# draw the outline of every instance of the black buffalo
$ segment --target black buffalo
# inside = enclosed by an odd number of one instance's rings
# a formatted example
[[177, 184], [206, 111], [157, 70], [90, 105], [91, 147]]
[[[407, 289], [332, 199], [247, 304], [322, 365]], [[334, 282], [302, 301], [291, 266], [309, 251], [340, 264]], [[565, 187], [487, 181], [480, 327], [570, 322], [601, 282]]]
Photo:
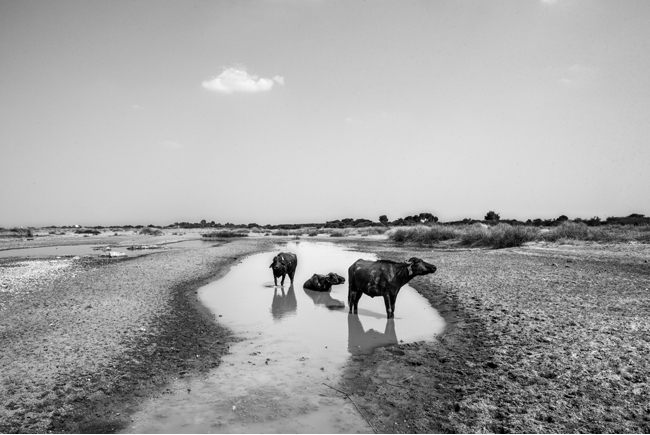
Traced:
[[345, 283], [345, 278], [335, 273], [330, 273], [326, 275], [315, 274], [308, 280], [304, 283], [303, 287], [306, 289], [322, 292], [329, 292], [332, 286]]
[[274, 257], [270, 267], [273, 271], [274, 281], [275, 286], [277, 286], [277, 281], [278, 277], [281, 277], [281, 286], [285, 285], [284, 284], [285, 276], [288, 275], [290, 279], [291, 283], [293, 283], [295, 272], [297, 265], [297, 256], [292, 253], [281, 253]]
[[418, 258], [414, 257], [405, 262], [396, 262], [387, 260], [369, 261], [360, 259], [348, 268], [349, 278], [349, 292], [348, 296], [349, 312], [356, 314], [359, 300], [364, 293], [370, 297], [383, 296], [388, 319], [394, 318], [395, 303], [399, 290], [415, 276], [430, 274], [436, 272], [436, 266], [425, 262]]

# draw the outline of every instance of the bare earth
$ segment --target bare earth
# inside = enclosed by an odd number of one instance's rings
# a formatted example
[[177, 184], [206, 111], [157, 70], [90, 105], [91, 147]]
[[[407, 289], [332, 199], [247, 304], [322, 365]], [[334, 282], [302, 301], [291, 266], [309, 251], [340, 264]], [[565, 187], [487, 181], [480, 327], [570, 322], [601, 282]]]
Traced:
[[[634, 244], [606, 245], [536, 245], [500, 250], [425, 249], [393, 245], [387, 241], [354, 239], [326, 239], [378, 254], [381, 258], [401, 260], [415, 255], [438, 266], [437, 274], [417, 278], [410, 283], [442, 313], [449, 326], [437, 342], [405, 343], [352, 358], [337, 388], [346, 393], [377, 432], [526, 432], [530, 433], [603, 432], [650, 432], [650, 401], [647, 377], [650, 367], [650, 327], [647, 318], [650, 307], [650, 246]], [[233, 337], [196, 301], [196, 288], [227, 273], [230, 267], [247, 255], [270, 250], [283, 239], [263, 237], [220, 242], [213, 248], [161, 251], [137, 258], [32, 260], [0, 259], [0, 432], [113, 432], [125, 427], [141, 399], [165, 392], [168, 381], [179, 376], [193, 376], [217, 366]], [[115, 243], [123, 238], [53, 236], [18, 243], [36, 245], [68, 243]], [[146, 237], [146, 243], [168, 241], [176, 236]], [[0, 249], [17, 246], [0, 240]], [[398, 297], [395, 315], [400, 314]]]

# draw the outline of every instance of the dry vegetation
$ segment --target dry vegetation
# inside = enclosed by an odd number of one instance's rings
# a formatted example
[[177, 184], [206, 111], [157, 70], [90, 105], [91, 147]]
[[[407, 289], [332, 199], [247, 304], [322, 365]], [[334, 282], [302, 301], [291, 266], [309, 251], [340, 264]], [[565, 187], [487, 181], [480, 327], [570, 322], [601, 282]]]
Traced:
[[614, 225], [599, 227], [590, 227], [583, 223], [566, 222], [556, 227], [543, 229], [535, 227], [521, 225], [499, 224], [492, 226], [480, 224], [452, 226], [448, 225], [422, 225], [394, 228], [388, 232], [390, 240], [399, 243], [404, 243], [425, 246], [431, 246], [446, 241], [454, 242], [460, 246], [475, 247], [505, 248], [521, 246], [528, 242], [535, 241], [555, 242], [578, 241], [586, 241], [606, 243], [619, 242], [631, 242], [650, 243], [650, 226]]

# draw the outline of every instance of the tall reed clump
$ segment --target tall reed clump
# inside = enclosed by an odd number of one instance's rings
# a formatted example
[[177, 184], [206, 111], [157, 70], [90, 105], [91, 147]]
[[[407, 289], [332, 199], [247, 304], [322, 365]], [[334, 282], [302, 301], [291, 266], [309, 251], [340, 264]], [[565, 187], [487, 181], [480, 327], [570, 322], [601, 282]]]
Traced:
[[517, 225], [513, 226], [508, 224], [499, 224], [493, 227], [484, 227], [479, 224], [475, 224], [467, 228], [461, 236], [461, 244], [466, 246], [479, 247], [489, 247], [497, 249], [522, 246], [524, 243], [536, 240], [539, 236], [539, 230], [536, 228]]
[[596, 227], [590, 227], [583, 223], [566, 222], [542, 235], [543, 240], [554, 242], [564, 240], [575, 240], [599, 242], [628, 242], [635, 241], [645, 243], [650, 243], [650, 226], [615, 225], [611, 225]]
[[162, 230], [154, 228], [148, 227], [142, 227], [144, 228], [140, 229], [139, 234], [154, 236], [159, 236], [164, 234]]
[[236, 231], [222, 230], [220, 231], [215, 231], [208, 233], [202, 234], [202, 237], [209, 238], [231, 238], [244, 237], [248, 237], [248, 231]]
[[385, 227], [373, 226], [375, 227], [362, 227], [357, 229], [359, 235], [362, 236], [366, 236], [381, 235], [387, 232], [389, 228]]
[[351, 236], [354, 232], [354, 230], [350, 228], [346, 228], [342, 229], [336, 229], [331, 231], [329, 235], [331, 237], [347, 237]]
[[437, 225], [428, 226], [424, 225], [417, 225], [417, 226], [397, 228], [389, 232], [389, 240], [398, 243], [411, 243], [421, 245], [431, 245], [436, 244], [442, 241], [455, 239], [459, 237], [460, 234], [458, 230], [452, 227]]

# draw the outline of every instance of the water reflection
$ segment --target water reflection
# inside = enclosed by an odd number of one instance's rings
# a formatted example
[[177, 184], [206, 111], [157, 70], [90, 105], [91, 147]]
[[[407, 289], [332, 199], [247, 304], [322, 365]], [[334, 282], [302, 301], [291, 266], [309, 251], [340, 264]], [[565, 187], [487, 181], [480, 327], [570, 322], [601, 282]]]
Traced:
[[333, 298], [330, 292], [323, 292], [311, 290], [303, 288], [304, 293], [311, 298], [315, 305], [321, 305], [331, 310], [344, 309], [346, 304], [343, 301]]
[[375, 348], [396, 344], [398, 343], [394, 319], [386, 319], [386, 324], [383, 333], [373, 329], [365, 330], [360, 319], [359, 315], [352, 314], [348, 314], [348, 352], [354, 355], [371, 354]]
[[347, 278], [347, 268], [359, 258], [374, 260], [375, 255], [347, 250], [336, 244], [304, 242], [278, 246], [276, 252], [252, 255], [233, 267], [227, 275], [199, 290], [199, 298], [217, 317], [219, 323], [227, 327], [242, 340], [232, 344], [221, 365], [203, 378], [180, 379], [170, 387], [175, 394], [166, 394], [147, 403], [135, 417], [136, 424], [125, 429], [125, 433], [344, 433], [373, 432], [351, 402], [322, 384], [335, 385], [351, 354], [370, 353], [376, 347], [393, 344], [400, 340], [407, 342], [433, 339], [444, 327], [443, 320], [421, 295], [406, 285], [399, 293], [400, 308], [394, 320], [387, 321], [383, 298], [366, 298], [357, 315], [349, 316], [347, 312], [347, 285], [334, 286], [330, 292], [317, 292], [306, 289], [295, 291], [293, 285], [283, 288], [273, 286], [268, 266], [271, 258], [279, 252], [289, 250], [299, 257], [294, 281], [301, 284], [318, 271], [331, 271]]
[[296, 313], [297, 309], [297, 301], [293, 284], [292, 282], [286, 294], [285, 295], [284, 287], [280, 287], [274, 286], [274, 293], [270, 311], [275, 321], [279, 321], [285, 317]]

